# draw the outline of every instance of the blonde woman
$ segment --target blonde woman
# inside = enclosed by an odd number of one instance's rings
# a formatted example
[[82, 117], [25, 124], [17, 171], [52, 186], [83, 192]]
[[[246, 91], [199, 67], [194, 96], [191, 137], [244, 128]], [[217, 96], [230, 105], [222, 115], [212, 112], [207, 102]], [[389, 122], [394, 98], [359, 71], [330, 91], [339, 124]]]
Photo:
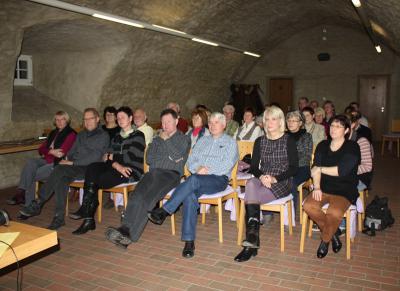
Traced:
[[292, 185], [292, 177], [296, 174], [298, 167], [298, 157], [295, 140], [290, 137], [285, 131], [285, 117], [283, 111], [274, 105], [266, 109], [264, 113], [264, 125], [265, 135], [256, 139], [253, 151], [251, 165], [251, 172], [255, 177], [247, 181], [245, 190], [246, 228], [246, 239], [242, 242], [243, 250], [235, 257], [235, 261], [240, 262], [249, 260], [252, 256], [256, 256], [259, 247], [260, 205], [286, 196], [290, 194]]

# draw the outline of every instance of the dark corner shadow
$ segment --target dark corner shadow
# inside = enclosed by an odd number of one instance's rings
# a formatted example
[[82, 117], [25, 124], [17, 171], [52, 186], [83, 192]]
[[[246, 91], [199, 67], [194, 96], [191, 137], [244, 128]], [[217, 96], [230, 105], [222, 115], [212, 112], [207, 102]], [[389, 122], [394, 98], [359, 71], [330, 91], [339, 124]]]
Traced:
[[[19, 261], [19, 267], [22, 268], [27, 265], [44, 257], [54, 253], [60, 250], [61, 248], [60, 243], [60, 239], [58, 239], [58, 244], [54, 246], [42, 251], [27, 258], [20, 260]], [[13, 271], [17, 269], [17, 263], [15, 263], [0, 269], [0, 276], [2, 276]]]

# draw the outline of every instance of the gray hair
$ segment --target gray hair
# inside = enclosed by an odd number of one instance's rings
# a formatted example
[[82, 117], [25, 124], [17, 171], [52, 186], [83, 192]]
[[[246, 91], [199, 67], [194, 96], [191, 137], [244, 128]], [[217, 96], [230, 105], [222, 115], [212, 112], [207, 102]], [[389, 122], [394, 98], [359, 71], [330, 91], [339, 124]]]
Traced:
[[217, 119], [221, 122], [226, 125], [226, 119], [225, 115], [221, 114], [223, 113], [217, 112], [213, 112], [210, 117], [210, 121], [212, 119]]
[[303, 123], [304, 123], [304, 117], [302, 113], [298, 110], [294, 111], [292, 111], [287, 113], [286, 117], [286, 121], [290, 119], [291, 118], [296, 118]]
[[228, 104], [223, 107], [223, 112], [233, 112], [234, 114], [235, 110], [234, 106]]

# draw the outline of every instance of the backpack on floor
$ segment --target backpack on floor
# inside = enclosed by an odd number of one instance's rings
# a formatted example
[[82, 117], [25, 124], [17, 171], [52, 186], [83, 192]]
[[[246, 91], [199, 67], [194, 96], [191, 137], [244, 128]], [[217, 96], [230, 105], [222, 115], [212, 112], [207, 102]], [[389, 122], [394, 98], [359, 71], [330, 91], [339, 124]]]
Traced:
[[366, 208], [365, 213], [364, 228], [363, 233], [371, 236], [375, 236], [375, 231], [378, 230], [380, 231], [392, 226], [395, 220], [392, 215], [391, 211], [388, 206], [388, 197], [381, 197], [376, 196]]

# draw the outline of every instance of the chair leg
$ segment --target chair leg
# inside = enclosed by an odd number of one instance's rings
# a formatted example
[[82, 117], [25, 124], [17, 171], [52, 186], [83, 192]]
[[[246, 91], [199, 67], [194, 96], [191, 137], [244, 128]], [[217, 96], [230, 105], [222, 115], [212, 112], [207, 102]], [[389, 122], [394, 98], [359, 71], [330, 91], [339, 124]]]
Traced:
[[65, 213], [66, 218], [68, 216], [69, 206], [69, 198], [67, 194], [66, 204]]
[[303, 213], [302, 209], [303, 195], [303, 184], [300, 184], [297, 190], [298, 190], [299, 195], [298, 199], [299, 207], [299, 219], [301, 225], [302, 223], [302, 217]]
[[284, 252], [284, 243], [285, 245], [284, 236], [284, 207], [282, 204], [280, 207], [280, 239], [281, 237], [280, 248], [281, 252]]
[[397, 158], [400, 158], [400, 139], [397, 139]]
[[384, 155], [385, 139], [383, 136], [382, 138], [381, 153], [381, 155]]
[[300, 247], [300, 253], [304, 253], [304, 249], [305, 239], [307, 228], [308, 216], [306, 212], [304, 212], [302, 216], [303, 217], [302, 226], [301, 234]]
[[293, 231], [293, 226], [292, 219], [293, 221], [292, 213], [293, 215], [292, 210], [292, 200], [289, 200], [287, 205], [288, 213], [288, 219], [289, 231], [289, 235], [292, 235]]
[[41, 182], [37, 181], [35, 183], [35, 199], [38, 199], [39, 197], [39, 183]]
[[244, 200], [241, 200], [240, 204], [239, 215], [239, 227], [238, 231], [237, 244], [240, 245], [241, 245], [241, 241], [242, 242], [245, 219], [245, 207]]
[[308, 237], [311, 237], [312, 235], [312, 230], [313, 222], [310, 218], [309, 222]]
[[223, 211], [222, 204], [222, 198], [218, 199], [218, 216], [219, 234], [219, 242], [222, 243], [223, 243], [223, 232], [222, 215]]
[[206, 204], [201, 204], [202, 216], [202, 224], [205, 224], [206, 218]]
[[98, 191], [98, 199], [99, 203], [97, 212], [98, 216], [98, 222], [101, 223], [102, 219], [102, 203], [103, 191], [104, 190], [100, 189]]
[[351, 211], [348, 209], [346, 212], [346, 258], [349, 259], [350, 259], [350, 227], [351, 227], [350, 223], [350, 219]]
[[124, 209], [126, 210], [128, 199], [128, 189], [129, 188], [125, 187], [123, 189], [123, 199]]
[[240, 217], [239, 211], [240, 213], [239, 208], [239, 200], [237, 196], [237, 194], [235, 198], [233, 198], [233, 199], [235, 207], [236, 213], [236, 222], [237, 228], [241, 227], [239, 225], [239, 215]]
[[175, 214], [172, 214], [171, 217], [171, 229], [172, 235], [174, 235], [175, 237], [176, 233], [175, 218]]

